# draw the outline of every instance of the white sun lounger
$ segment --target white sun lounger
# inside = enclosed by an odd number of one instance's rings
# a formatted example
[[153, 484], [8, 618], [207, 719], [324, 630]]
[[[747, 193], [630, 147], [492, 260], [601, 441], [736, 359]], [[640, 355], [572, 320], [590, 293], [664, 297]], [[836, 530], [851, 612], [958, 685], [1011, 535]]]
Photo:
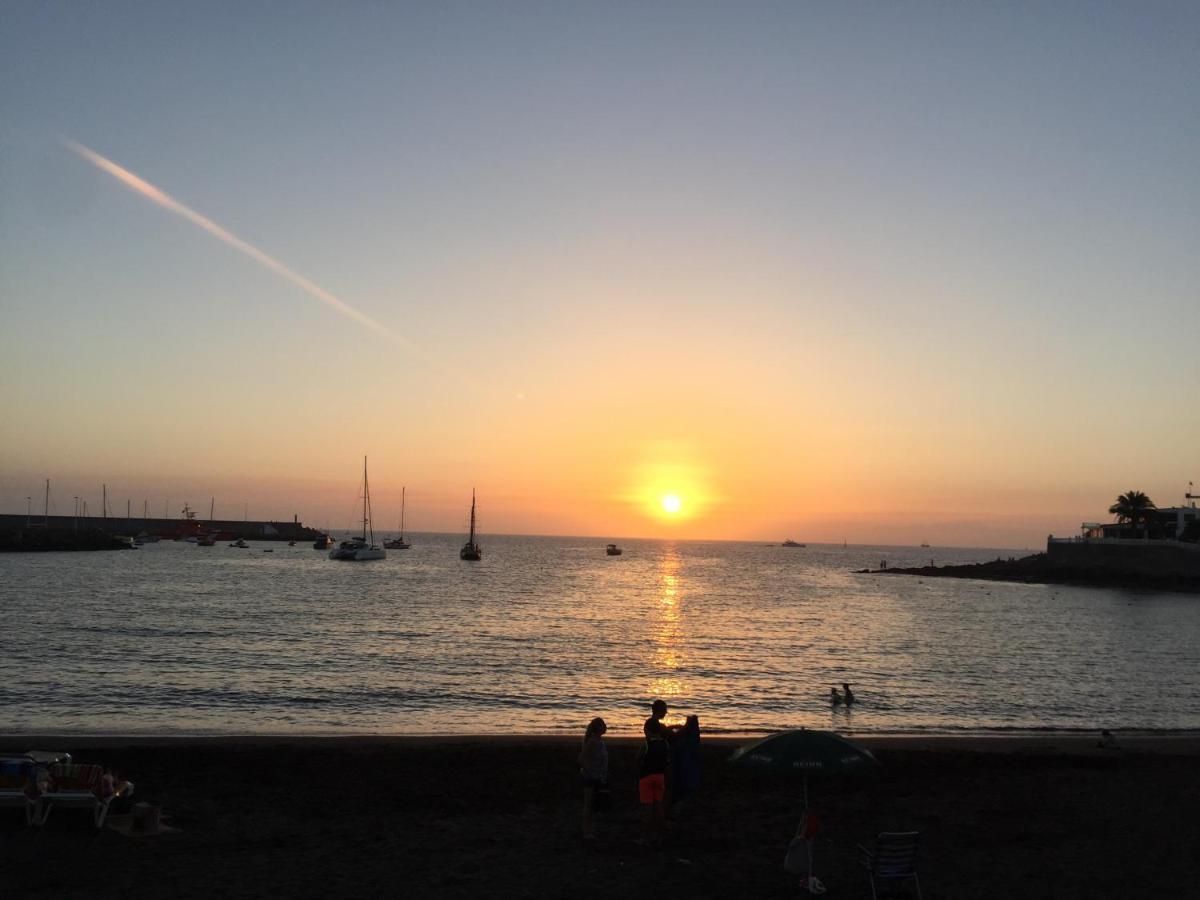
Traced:
[[38, 798], [39, 808], [36, 813], [34, 823], [39, 826], [44, 825], [54, 807], [80, 808], [92, 811], [94, 825], [98, 828], [103, 826], [110, 804], [116, 796], [131, 793], [132, 783], [124, 785], [120, 793], [114, 792], [110, 785], [105, 785], [102, 766], [97, 765], [75, 764], [55, 764], [50, 767], [50, 789]]

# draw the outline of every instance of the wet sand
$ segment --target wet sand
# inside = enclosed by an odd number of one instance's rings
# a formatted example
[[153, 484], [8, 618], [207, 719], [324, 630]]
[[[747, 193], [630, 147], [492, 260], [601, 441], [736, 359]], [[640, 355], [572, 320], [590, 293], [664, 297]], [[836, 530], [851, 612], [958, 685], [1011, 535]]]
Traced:
[[[68, 749], [78, 761], [103, 763], [138, 783], [135, 799], [159, 803], [178, 833], [137, 840], [90, 828], [82, 812], [56, 811], [42, 832], [25, 828], [19, 811], [0, 808], [0, 897], [336, 897], [621, 896], [796, 897], [798, 880], [781, 869], [784, 852], [796, 825], [800, 784], [747, 774], [724, 763], [739, 738], [705, 739], [701, 796], [675, 809], [668, 841], [662, 849], [642, 848], [636, 793], [637, 740], [610, 738], [614, 810], [600, 819], [595, 842], [580, 839], [575, 738], [542, 737], [142, 738], [0, 737], [3, 749]], [[861, 738], [883, 764], [873, 777], [810, 779], [810, 801], [825, 822], [816, 846], [816, 871], [833, 897], [871, 896], [855, 860], [855, 845], [883, 830], [919, 830], [922, 835], [920, 870], [926, 898], [1185, 896], [1200, 882], [1196, 823], [1200, 802], [1200, 736], [1118, 735], [1123, 750], [1099, 750], [1091, 736], [952, 737], [898, 736]]]

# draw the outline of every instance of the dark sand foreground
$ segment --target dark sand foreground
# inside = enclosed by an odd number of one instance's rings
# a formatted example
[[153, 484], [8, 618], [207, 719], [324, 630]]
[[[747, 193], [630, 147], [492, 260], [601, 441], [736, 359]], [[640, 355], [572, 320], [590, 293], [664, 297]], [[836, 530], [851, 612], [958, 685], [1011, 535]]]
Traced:
[[[82, 813], [57, 811], [41, 833], [25, 827], [18, 811], [0, 809], [0, 897], [406, 897], [441, 896], [796, 897], [798, 880], [781, 869], [784, 851], [796, 824], [799, 785], [745, 774], [724, 764], [736, 741], [705, 741], [703, 795], [678, 810], [665, 848], [641, 848], [635, 790], [636, 741], [610, 740], [615, 809], [602, 819], [595, 842], [581, 841], [574, 738], [426, 739], [420, 738], [108, 740], [0, 738], [2, 749], [68, 748], [78, 761], [103, 762], [136, 781], [138, 799], [160, 803], [179, 833], [137, 840], [89, 828]], [[1051, 897], [1184, 897], [1200, 892], [1200, 742], [1195, 738], [1124, 738], [1122, 751], [1098, 751], [1092, 739], [865, 738], [883, 765], [873, 778], [811, 780], [811, 801], [826, 823], [817, 845], [816, 871], [832, 897], [870, 897], [866, 881], [854, 863], [854, 847], [882, 830], [917, 829], [924, 836], [920, 867], [926, 898]]]

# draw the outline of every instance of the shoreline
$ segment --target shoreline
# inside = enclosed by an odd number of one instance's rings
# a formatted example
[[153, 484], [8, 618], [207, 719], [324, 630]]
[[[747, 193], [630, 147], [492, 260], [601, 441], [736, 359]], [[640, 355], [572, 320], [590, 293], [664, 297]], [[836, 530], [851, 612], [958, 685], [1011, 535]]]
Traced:
[[[408, 748], [451, 747], [576, 746], [583, 733], [455, 734], [364, 734], [319, 735], [279, 734], [168, 735], [0, 732], [0, 751], [17, 752], [32, 749], [70, 749], [71, 745], [90, 748], [170, 748], [287, 747], [291, 748], [384, 747]], [[1097, 746], [1099, 732], [1069, 732], [973, 733], [969, 734], [896, 732], [861, 734], [839, 730], [840, 735], [869, 749], [899, 749], [916, 751], [1009, 753], [1036, 750], [1072, 754], [1097, 752], [1104, 756], [1112, 753]], [[1123, 751], [1200, 754], [1200, 730], [1155, 731], [1110, 729]], [[768, 734], [701, 734], [705, 745], [732, 749], [763, 739]], [[609, 733], [606, 739], [612, 747], [638, 746], [644, 740], [637, 735]]]

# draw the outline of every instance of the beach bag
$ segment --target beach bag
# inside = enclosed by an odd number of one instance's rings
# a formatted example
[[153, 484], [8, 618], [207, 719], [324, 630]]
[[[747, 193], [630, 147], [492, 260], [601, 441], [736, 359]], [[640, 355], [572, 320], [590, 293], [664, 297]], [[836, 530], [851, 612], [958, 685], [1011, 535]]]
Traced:
[[808, 841], [802, 837], [796, 836], [791, 839], [785, 855], [784, 866], [785, 870], [791, 874], [796, 875], [806, 874], [809, 867], [809, 854]]
[[787, 872], [798, 875], [808, 873], [811, 857], [810, 842], [814, 840], [816, 835], [820, 828], [820, 822], [819, 817], [806, 811], [802, 816], [795, 835], [789, 843], [784, 862], [784, 867]]
[[609, 812], [612, 808], [612, 790], [608, 783], [604, 782], [594, 788], [592, 804], [593, 810], [597, 812]]

